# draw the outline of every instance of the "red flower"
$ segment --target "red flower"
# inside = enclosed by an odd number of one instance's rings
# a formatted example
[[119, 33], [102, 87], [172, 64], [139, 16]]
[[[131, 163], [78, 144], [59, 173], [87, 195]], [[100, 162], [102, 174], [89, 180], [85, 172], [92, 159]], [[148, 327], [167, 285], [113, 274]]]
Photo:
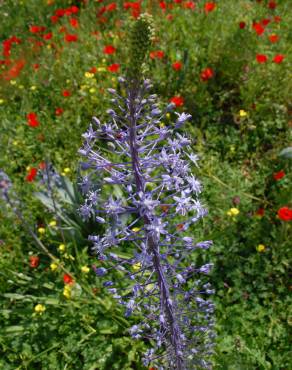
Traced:
[[47, 162], [43, 161], [41, 162], [40, 162], [38, 166], [40, 168], [38, 169], [44, 170], [46, 167], [46, 163]]
[[40, 123], [37, 118], [37, 114], [33, 112], [27, 114], [27, 122], [30, 127], [37, 127], [41, 124]]
[[55, 15], [58, 17], [63, 17], [66, 13], [66, 9], [58, 9], [55, 11]]
[[257, 62], [261, 64], [266, 63], [268, 59], [266, 55], [262, 54], [257, 54], [256, 57]]
[[56, 108], [55, 111], [55, 115], [58, 116], [62, 115], [63, 113], [63, 109], [61, 108]]
[[194, 10], [196, 5], [193, 1], [188, 1], [184, 3], [183, 2], [183, 6], [184, 8]]
[[93, 67], [88, 71], [91, 73], [95, 74], [97, 72], [97, 68], [95, 66]]
[[37, 256], [30, 256], [29, 259], [29, 266], [32, 268], [37, 268], [39, 266], [40, 258]]
[[171, 98], [170, 101], [171, 102], [175, 104], [177, 108], [178, 107], [183, 106], [184, 102], [184, 101], [183, 97], [179, 96], [175, 96]]
[[159, 5], [162, 10], [166, 10], [167, 8], [167, 3], [165, 1], [161, 1], [159, 4]]
[[37, 26], [33, 25], [29, 27], [29, 31], [32, 33], [39, 33], [45, 31], [46, 27], [41, 26]]
[[59, 18], [57, 15], [54, 15], [50, 17], [51, 22], [54, 24], [58, 22]]
[[201, 72], [200, 77], [202, 81], [206, 81], [210, 79], [214, 76], [214, 72], [212, 68], [208, 67], [206, 68]]
[[71, 92], [68, 90], [64, 90], [63, 89], [62, 94], [64, 97], [68, 97], [71, 96]]
[[269, 1], [268, 6], [270, 9], [275, 9], [277, 5], [275, 1]]
[[118, 72], [120, 68], [120, 64], [116, 63], [109, 65], [107, 68], [108, 71], [113, 72]]
[[113, 54], [116, 52], [116, 48], [115, 47], [111, 45], [108, 45], [104, 47], [103, 52], [103, 53], [108, 55]]
[[161, 50], [156, 50], [158, 51], [154, 51], [150, 52], [150, 58], [153, 59], [162, 59], [164, 56], [165, 55], [163, 51]]
[[116, 10], [117, 6], [116, 3], [111, 3], [107, 5], [105, 9], [107, 11], [112, 11]]
[[78, 19], [74, 18], [70, 18], [70, 23], [72, 27], [77, 28], [79, 27]]
[[69, 284], [73, 283], [74, 280], [73, 279], [69, 274], [64, 274], [63, 276], [63, 280], [65, 284]]
[[4, 74], [4, 78], [7, 80], [10, 80], [18, 77], [21, 71], [24, 67], [26, 62], [22, 59], [17, 61], [16, 61], [8, 71]]
[[263, 208], [259, 208], [256, 212], [255, 214], [260, 217], [263, 217], [265, 212], [265, 209]]
[[42, 36], [44, 40], [50, 40], [51, 39], [53, 35], [52, 32], [48, 32], [50, 33], [45, 34]]
[[281, 179], [285, 176], [285, 172], [282, 170], [273, 174], [273, 178], [276, 180], [280, 180]]
[[216, 8], [216, 4], [213, 2], [209, 2], [205, 3], [204, 9], [206, 14], [212, 11]]
[[36, 63], [34, 65], [33, 63], [33, 68], [35, 71], [39, 69], [40, 68], [40, 64]]
[[65, 41], [68, 42], [76, 42], [78, 40], [78, 36], [74, 34], [69, 34], [65, 35]]
[[79, 8], [76, 6], [74, 5], [69, 8], [67, 8], [71, 10], [69, 11], [73, 14], [77, 14], [79, 12]]
[[31, 182], [34, 180], [37, 174], [37, 170], [38, 172], [37, 168], [34, 168], [34, 167], [30, 169], [29, 172], [26, 177], [26, 181]]
[[175, 61], [172, 65], [172, 68], [176, 71], [177, 71], [181, 70], [182, 66], [182, 63], [178, 61], [176, 63]]
[[283, 63], [282, 62], [284, 59], [284, 55], [278, 54], [273, 58], [273, 62], [277, 64]]
[[279, 16], [274, 16], [274, 22], [279, 23], [281, 21], [281, 17]]
[[287, 207], [283, 207], [279, 209], [277, 215], [278, 213], [278, 217], [283, 221], [292, 221], [292, 210]]
[[263, 19], [261, 22], [261, 23], [263, 26], [267, 26], [271, 21], [270, 19]]
[[240, 29], [244, 29], [246, 27], [246, 23], [243, 21], [239, 23], [239, 27]]
[[259, 36], [264, 33], [265, 30], [263, 26], [259, 23], [255, 23], [257, 22], [253, 23], [253, 26], [252, 26], [255, 31]]
[[275, 34], [271, 34], [270, 36], [269, 34], [269, 38], [270, 42], [275, 43], [279, 40], [279, 36]]

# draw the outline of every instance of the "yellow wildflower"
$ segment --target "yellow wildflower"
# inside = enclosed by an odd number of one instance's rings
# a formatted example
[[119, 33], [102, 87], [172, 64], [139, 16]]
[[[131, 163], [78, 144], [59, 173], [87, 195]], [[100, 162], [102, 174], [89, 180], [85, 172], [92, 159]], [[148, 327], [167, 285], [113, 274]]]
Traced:
[[89, 91], [92, 95], [93, 94], [96, 92], [96, 89], [92, 87], [92, 88], [89, 89]]
[[53, 262], [53, 263], [50, 264], [50, 267], [52, 271], [54, 271], [58, 268], [58, 264]]
[[85, 72], [84, 77], [85, 75], [85, 77], [90, 79], [94, 77], [94, 74], [89, 72]]
[[63, 171], [66, 175], [67, 174], [71, 172], [70, 168], [66, 167], [66, 169], [65, 167]]
[[98, 67], [97, 70], [99, 72], [105, 72], [106, 70], [106, 68], [104, 67]]
[[259, 253], [260, 251], [260, 253], [265, 251], [266, 248], [265, 245], [261, 244], [259, 244], [256, 248]]
[[170, 113], [166, 113], [166, 118], [169, 119], [170, 119]]
[[69, 284], [67, 284], [64, 286], [63, 295], [64, 296], [68, 299], [72, 298], [71, 297], [71, 285]]
[[4, 103], [4, 99], [0, 99], [0, 104], [3, 104]]
[[34, 85], [33, 84], [30, 88], [30, 90], [34, 91], [35, 90], [38, 88]]
[[34, 308], [34, 311], [39, 314], [42, 314], [46, 309], [46, 307], [45, 306], [41, 304], [37, 304]]
[[227, 210], [227, 215], [229, 216], [233, 216], [233, 217], [238, 215], [240, 212], [237, 208], [231, 208], [228, 212]]
[[136, 232], [138, 232], [142, 229], [138, 227], [135, 227], [131, 229], [133, 230], [131, 231]]
[[64, 244], [60, 244], [58, 248], [58, 249], [61, 253], [65, 251], [66, 247]]
[[10, 84], [13, 85], [17, 84], [17, 81], [15, 80], [10, 80]]
[[240, 110], [239, 112], [239, 116], [242, 117], [242, 118], [247, 116], [249, 114], [244, 110]]
[[87, 266], [82, 266], [81, 269], [82, 272], [86, 274], [90, 271], [90, 268]]
[[139, 262], [135, 264], [132, 266], [132, 267], [134, 271], [139, 271], [141, 268], [142, 264]]
[[52, 220], [49, 224], [49, 226], [54, 227], [57, 225], [57, 224], [56, 220]]
[[38, 230], [39, 234], [44, 234], [45, 232], [45, 228], [41, 227], [39, 227]]

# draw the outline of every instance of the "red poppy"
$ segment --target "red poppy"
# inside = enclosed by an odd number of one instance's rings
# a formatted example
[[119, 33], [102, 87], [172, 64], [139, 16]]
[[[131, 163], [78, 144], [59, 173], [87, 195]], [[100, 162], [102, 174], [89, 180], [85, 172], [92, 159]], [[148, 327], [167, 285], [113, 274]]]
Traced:
[[279, 171], [273, 174], [273, 178], [276, 180], [280, 180], [281, 179], [285, 176], [285, 172], [282, 170], [280, 171]]
[[210, 79], [214, 76], [214, 72], [212, 68], [208, 67], [206, 68], [201, 72], [200, 77], [202, 81], [206, 81]]
[[33, 167], [33, 168], [30, 169], [29, 172], [26, 177], [26, 181], [31, 182], [34, 180], [37, 174], [38, 169]]
[[182, 63], [178, 61], [176, 63], [175, 61], [172, 65], [172, 68], [176, 71], [177, 71], [181, 70], [182, 66]]
[[163, 51], [161, 50], [158, 50], [150, 52], [150, 58], [153, 59], [162, 59], [164, 56], [165, 55]]
[[39, 69], [40, 68], [40, 64], [36, 63], [34, 65], [33, 63], [33, 68], [35, 71]]
[[279, 23], [281, 21], [281, 17], [279, 16], [274, 16], [274, 22]]
[[277, 64], [283, 63], [282, 62], [284, 59], [284, 55], [280, 54], [278, 54], [273, 58], [273, 62]]
[[32, 268], [37, 268], [39, 266], [40, 258], [37, 256], [30, 256], [29, 259], [29, 266]]
[[257, 54], [256, 57], [257, 62], [261, 64], [266, 63], [268, 59], [266, 55], [262, 54]]
[[51, 22], [54, 24], [56, 24], [58, 22], [59, 18], [57, 15], [54, 15], [50, 17]]
[[113, 54], [116, 52], [116, 48], [115, 47], [111, 45], [108, 45], [104, 47], [103, 52], [103, 53], [108, 55]]
[[283, 207], [278, 210], [278, 214], [277, 212], [279, 218], [283, 221], [292, 221], [292, 210], [290, 209], [286, 206], [287, 207]]
[[183, 6], [184, 8], [194, 10], [196, 6], [196, 4], [192, 1], [188, 1], [184, 3], [183, 2]]
[[95, 74], [97, 72], [97, 68], [95, 67], [91, 67], [93, 68], [90, 68], [89, 72]]
[[170, 101], [171, 102], [175, 104], [177, 108], [178, 107], [183, 106], [184, 102], [184, 98], [180, 96], [175, 96], [171, 98]]
[[113, 72], [118, 72], [120, 68], [120, 64], [116, 63], [109, 65], [107, 68], [108, 71]]
[[71, 92], [68, 90], [64, 90], [63, 89], [62, 94], [64, 97], [68, 97], [71, 96]]
[[69, 8], [67, 8], [71, 10], [69, 11], [73, 14], [77, 14], [79, 12], [79, 8], [76, 6], [74, 5]]
[[53, 37], [53, 33], [52, 32], [48, 32], [50, 33], [45, 34], [42, 36], [44, 40], [49, 40]]
[[56, 108], [55, 111], [55, 115], [58, 116], [62, 115], [63, 113], [63, 109], [59, 107], [60, 108]]
[[74, 280], [73, 279], [69, 274], [64, 274], [63, 276], [63, 280], [65, 284], [69, 284], [73, 283]]
[[79, 27], [78, 19], [74, 18], [70, 18], [70, 23], [72, 27], [77, 28]]
[[212, 2], [209, 2], [205, 3], [204, 9], [206, 14], [212, 11], [216, 8], [216, 3]]
[[65, 35], [65, 41], [68, 42], [76, 42], [78, 40], [78, 36], [74, 34], [69, 34]]
[[269, 38], [270, 42], [275, 43], [279, 40], [279, 36], [275, 34], [271, 34], [270, 36], [269, 34]]
[[33, 112], [27, 114], [27, 122], [30, 127], [37, 127], [41, 124], [40, 123], [37, 118], [37, 114]]
[[275, 9], [277, 5], [275, 1], [269, 1], [268, 6], [270, 9]]
[[47, 162], [43, 161], [41, 162], [40, 162], [38, 166], [40, 168], [38, 169], [44, 170], [46, 167], [46, 163]]
[[239, 27], [240, 29], [244, 29], [246, 27], [246, 23], [243, 21], [239, 23]]
[[107, 11], [113, 11], [117, 9], [117, 7], [116, 3], [111, 3], [107, 5], [105, 9]]
[[46, 27], [40, 26], [31, 25], [29, 28], [29, 31], [32, 33], [39, 33], [45, 31]]
[[55, 15], [58, 17], [63, 17], [65, 15], [66, 11], [66, 9], [58, 9], [55, 11]]
[[265, 30], [263, 26], [259, 23], [254, 22], [252, 27], [259, 36], [263, 34]]
[[261, 22], [261, 23], [263, 26], [267, 26], [271, 21], [270, 19], [263, 19]]
[[167, 8], [167, 3], [165, 1], [161, 1], [159, 4], [159, 5], [162, 10], [166, 10]]
[[265, 213], [265, 209], [263, 208], [259, 208], [256, 212], [255, 214], [260, 217], [263, 217]]
[[22, 59], [17, 61], [16, 61], [8, 71], [4, 74], [4, 78], [7, 80], [10, 80], [18, 77], [21, 71], [24, 67], [26, 62]]

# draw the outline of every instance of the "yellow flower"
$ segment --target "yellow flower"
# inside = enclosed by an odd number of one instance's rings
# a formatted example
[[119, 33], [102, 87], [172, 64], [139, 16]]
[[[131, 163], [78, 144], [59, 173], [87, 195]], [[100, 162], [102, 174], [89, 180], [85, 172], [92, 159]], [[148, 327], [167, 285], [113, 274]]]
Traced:
[[170, 113], [166, 113], [166, 118], [169, 119], [170, 119]]
[[54, 227], [57, 225], [57, 224], [56, 220], [52, 220], [49, 224], [49, 226]]
[[18, 144], [18, 141], [16, 140], [15, 140], [11, 143], [15, 146], [19, 145]]
[[41, 227], [39, 227], [38, 230], [39, 234], [44, 234], [45, 232], [45, 228]]
[[71, 286], [70, 284], [66, 284], [64, 287], [63, 294], [67, 299], [70, 299], [71, 297]]
[[60, 252], [64, 252], [66, 248], [67, 247], [63, 244], [60, 244], [58, 248], [58, 249]]
[[34, 85], [30, 87], [30, 90], [34, 91], [35, 90], [38, 88]]
[[65, 167], [63, 171], [66, 175], [67, 174], [71, 172], [70, 168], [66, 167], [66, 169]]
[[165, 127], [165, 123], [164, 122], [160, 122], [159, 127], [160, 125], [160, 129], [161, 128]]
[[10, 80], [10, 84], [13, 85], [17, 84], [17, 81], [15, 80]]
[[19, 85], [18, 89], [19, 88], [20, 89], [24, 89], [24, 85]]
[[106, 70], [106, 68], [104, 67], [98, 67], [97, 70], [99, 72], [105, 72]]
[[42, 314], [46, 309], [46, 307], [45, 306], [41, 304], [37, 304], [34, 308], [34, 311], [39, 314]]
[[90, 268], [87, 266], [82, 266], [81, 269], [82, 272], [86, 274], [90, 271]]
[[265, 251], [266, 248], [265, 245], [261, 244], [259, 244], [256, 248], [259, 253], [260, 251], [260, 253]]
[[68, 253], [65, 253], [64, 256], [64, 258], [73, 260], [74, 262], [75, 258], [71, 255], [68, 255]]
[[249, 114], [244, 110], [240, 110], [239, 112], [239, 116], [241, 117], [245, 117]]
[[228, 212], [227, 210], [227, 215], [230, 216], [236, 216], [241, 212], [236, 208], [231, 208]]
[[51, 270], [54, 271], [58, 268], [58, 264], [56, 263], [51, 263], [50, 266]]
[[135, 227], [131, 229], [133, 230], [131, 231], [135, 232], [139, 232], [141, 229], [139, 227]]
[[90, 88], [89, 91], [91, 94], [95, 93], [96, 91], [96, 89], [94, 88]]
[[89, 72], [85, 72], [84, 77], [85, 75], [85, 77], [90, 79], [94, 77], [94, 74]]
[[139, 271], [141, 268], [142, 264], [139, 262], [135, 264], [132, 266], [132, 267], [134, 271]]
[[4, 103], [4, 99], [0, 99], [0, 104], [3, 104]]

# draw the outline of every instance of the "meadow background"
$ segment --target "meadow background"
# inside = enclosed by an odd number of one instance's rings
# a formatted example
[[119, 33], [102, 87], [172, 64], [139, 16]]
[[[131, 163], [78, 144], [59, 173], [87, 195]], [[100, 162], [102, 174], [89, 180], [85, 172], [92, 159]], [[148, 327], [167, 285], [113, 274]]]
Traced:
[[[147, 11], [153, 15], [156, 36], [147, 60], [147, 75], [153, 82], [153, 92], [158, 94], [162, 103], [175, 102], [178, 111], [192, 113], [192, 119], [183, 129], [192, 139], [194, 151], [201, 157], [200, 167], [194, 171], [204, 185], [203, 198], [210, 212], [196, 230], [196, 237], [214, 240], [214, 245], [205, 258], [215, 263], [210, 280], [215, 289], [217, 342], [213, 369], [243, 370], [254, 369], [291, 369], [291, 286], [288, 267], [291, 262], [292, 218], [291, 159], [292, 107], [291, 96], [292, 2], [285, 0], [270, 1], [258, 0], [184, 1], [180, 0], [127, 2], [121, 1], [5, 0], [0, 2], [0, 34], [2, 45], [0, 52], [0, 168], [10, 176], [25, 220], [16, 216], [6, 202], [0, 202], [0, 368], [5, 370], [16, 369], [142, 369], [141, 354], [147, 346], [146, 342], [132, 341], [127, 332], [130, 323], [103, 288], [100, 279], [93, 270], [101, 264], [91, 253], [87, 236], [96, 226], [82, 220], [76, 210], [83, 201], [77, 187], [80, 159], [77, 152], [82, 143], [82, 137], [93, 115], [105, 120], [109, 102], [107, 88], [118, 86], [117, 77], [125, 72], [128, 63], [127, 42], [129, 28], [141, 12]], [[54, 188], [56, 205], [52, 204], [47, 189], [40, 181], [50, 162], [61, 176], [59, 185]], [[35, 242], [28, 228], [35, 233], [45, 249]], [[173, 116], [169, 115], [164, 125], [171, 124]]]

